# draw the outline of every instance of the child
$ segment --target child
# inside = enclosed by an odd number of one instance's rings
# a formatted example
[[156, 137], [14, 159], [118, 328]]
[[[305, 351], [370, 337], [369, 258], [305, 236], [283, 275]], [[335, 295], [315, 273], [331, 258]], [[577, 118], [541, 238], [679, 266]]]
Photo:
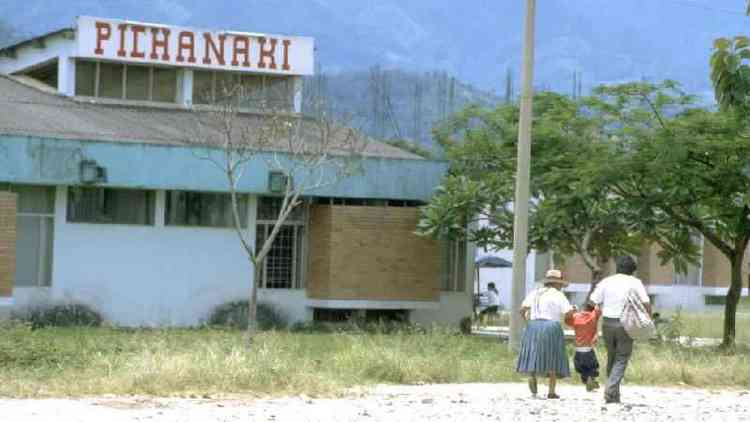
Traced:
[[587, 301], [584, 305], [583, 311], [576, 311], [567, 318], [565, 322], [575, 330], [575, 337], [576, 351], [574, 359], [575, 370], [580, 374], [583, 383], [585, 383], [587, 391], [593, 391], [599, 387], [598, 382], [596, 380], [599, 374], [599, 364], [594, 350], [597, 340], [598, 321], [601, 316], [601, 310], [597, 308], [593, 302]]

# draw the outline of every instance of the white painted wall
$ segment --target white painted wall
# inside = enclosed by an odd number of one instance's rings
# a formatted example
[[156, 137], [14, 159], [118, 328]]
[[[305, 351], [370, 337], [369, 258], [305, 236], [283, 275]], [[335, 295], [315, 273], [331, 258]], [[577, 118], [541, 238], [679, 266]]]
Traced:
[[423, 309], [410, 311], [410, 321], [417, 324], [426, 325], [436, 324], [445, 325], [457, 326], [462, 318], [472, 315], [473, 311], [472, 306], [472, 297], [470, 293], [466, 292], [442, 292], [440, 298], [440, 306], [436, 309]]
[[[199, 324], [215, 306], [233, 300], [239, 300], [247, 297], [252, 276], [251, 269], [238, 243], [236, 235], [231, 229], [191, 228], [164, 226], [161, 218], [157, 219], [155, 226], [76, 224], [66, 222], [67, 187], [58, 187], [56, 200], [52, 300], [58, 302], [83, 302], [99, 310], [108, 321], [125, 326], [186, 326]], [[306, 320], [305, 290], [260, 290], [259, 300], [273, 303], [280, 307], [292, 321]], [[159, 193], [157, 197], [157, 215], [161, 215], [164, 195]]]
[[[163, 214], [165, 198], [163, 190], [156, 193], [155, 225], [151, 226], [70, 223], [66, 221], [68, 187], [59, 186], [56, 190], [52, 280], [52, 288], [15, 288], [12, 303], [1, 304], [0, 317], [9, 310], [50, 303], [84, 303], [99, 311], [108, 322], [123, 326], [193, 326], [201, 323], [216, 306], [230, 301], [247, 299], [253, 274], [233, 230], [225, 229], [164, 226]], [[468, 271], [465, 292], [442, 292], [439, 302], [411, 312], [411, 321], [428, 325], [433, 323], [455, 325], [463, 318], [472, 314], [472, 272]], [[307, 298], [305, 290], [265, 289], [259, 291], [259, 301], [273, 304], [283, 312], [291, 323], [312, 320], [312, 301]], [[255, 239], [255, 196], [249, 205], [250, 238]], [[466, 263], [471, 263], [474, 252], [471, 246]]]

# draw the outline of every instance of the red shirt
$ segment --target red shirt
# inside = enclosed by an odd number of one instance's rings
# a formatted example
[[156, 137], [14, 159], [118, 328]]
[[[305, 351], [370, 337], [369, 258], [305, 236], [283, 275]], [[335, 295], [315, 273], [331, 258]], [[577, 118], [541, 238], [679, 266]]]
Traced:
[[598, 321], [601, 316], [601, 310], [598, 309], [594, 311], [579, 311], [574, 313], [565, 320], [565, 323], [573, 328], [575, 333], [575, 342], [577, 347], [593, 347], [597, 341]]

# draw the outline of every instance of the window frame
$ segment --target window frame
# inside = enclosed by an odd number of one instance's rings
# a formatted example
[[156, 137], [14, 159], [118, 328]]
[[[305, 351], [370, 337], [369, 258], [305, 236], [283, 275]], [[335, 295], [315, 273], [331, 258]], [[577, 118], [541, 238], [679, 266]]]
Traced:
[[[77, 67], [79, 63], [92, 63], [95, 65], [94, 70], [94, 83], [93, 96], [78, 94], [78, 90], [76, 87], [76, 96], [84, 98], [92, 98], [108, 100], [119, 100], [133, 102], [145, 102], [159, 104], [177, 104], [179, 96], [179, 75], [177, 75], [178, 69], [170, 67], [159, 66], [144, 64], [132, 64], [113, 62], [106, 62], [106, 64], [110, 64], [122, 66], [122, 79], [120, 83], [122, 93], [119, 98], [106, 96], [101, 96], [100, 92], [101, 88], [101, 60], [93, 60], [79, 59], [75, 62]], [[128, 86], [127, 82], [128, 74], [128, 67], [142, 67], [147, 68], [148, 72], [147, 95], [147, 99], [128, 99]], [[157, 68], [164, 69], [173, 70], [175, 73], [174, 96], [171, 101], [166, 101], [154, 99], [155, 87], [155, 76]], [[78, 70], [75, 71], [77, 76]]]
[[[56, 190], [54, 186], [28, 186], [34, 188], [50, 189], [49, 193], [51, 196], [51, 211], [44, 212], [30, 211], [20, 211], [20, 198], [21, 192], [16, 191], [12, 184], [8, 188], [11, 192], [15, 192], [19, 197], [16, 212], [16, 230], [18, 230], [18, 218], [38, 218], [39, 230], [38, 259], [35, 284], [18, 285], [19, 277], [17, 276], [18, 268], [17, 266], [14, 272], [14, 287], [23, 288], [44, 288], [51, 287], [53, 282], [54, 248], [55, 220], [56, 196]], [[46, 230], [49, 225], [51, 230], [52, 238], [48, 239]], [[49, 269], [48, 277], [44, 276]], [[52, 242], [48, 250], [48, 242]], [[18, 256], [18, 249], [16, 253]]]
[[[195, 69], [193, 75], [193, 80], [196, 81], [196, 74], [201, 73], [210, 74], [210, 91], [207, 102], [198, 102], [197, 99], [203, 97], [202, 93], [196, 92], [196, 85], [194, 82], [192, 88], [193, 105], [202, 106], [211, 106], [217, 102], [221, 101], [221, 97], [217, 91], [218, 87], [219, 75], [228, 76], [236, 80], [238, 84], [243, 85], [242, 77], [257, 77], [260, 81], [260, 93], [257, 99], [267, 102], [272, 109], [278, 108], [287, 111], [293, 111], [294, 107], [294, 82], [292, 77], [288, 76], [278, 76], [263, 74], [248, 73], [214, 70]], [[270, 95], [272, 84], [268, 84], [267, 81], [272, 78], [283, 79], [286, 86], [286, 96], [282, 102]], [[258, 109], [255, 107], [244, 105], [240, 105], [240, 109]], [[276, 107], [281, 104], [283, 107]]]
[[[97, 186], [73, 186], [68, 188], [66, 199], [66, 208], [65, 223], [70, 224], [97, 225], [120, 226], [151, 227], [156, 227], [157, 220], [156, 216], [157, 204], [157, 191], [146, 189], [133, 189], [109, 187]], [[75, 188], [86, 189], [97, 189], [103, 192], [110, 191], [133, 191], [144, 192], [147, 196], [146, 206], [149, 210], [147, 223], [137, 223], [109, 221], [75, 221], [71, 220], [71, 209], [72, 205], [71, 196]]]
[[[180, 193], [206, 195], [225, 195], [229, 201], [229, 205], [231, 208], [231, 200], [230, 193], [216, 192], [190, 191], [172, 190], [164, 190], [164, 227], [192, 228], [205, 229], [216, 229], [223, 230], [230, 229], [234, 230], [235, 228], [232, 214], [232, 219], [227, 226], [216, 226], [176, 223], [170, 222], [169, 215], [170, 208], [168, 205], [170, 201], [170, 193]], [[243, 211], [241, 208], [244, 204], [244, 218], [240, 219], [241, 229], [247, 229], [249, 225], [250, 195], [237, 193], [240, 210], [240, 215], [242, 218]], [[230, 213], [234, 212], [230, 208]]]

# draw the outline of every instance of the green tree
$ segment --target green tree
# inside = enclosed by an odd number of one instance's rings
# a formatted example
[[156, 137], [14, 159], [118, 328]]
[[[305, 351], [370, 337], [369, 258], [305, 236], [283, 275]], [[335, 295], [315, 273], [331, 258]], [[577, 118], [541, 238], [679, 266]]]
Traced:
[[[743, 36], [737, 36], [733, 38], [720, 38], [714, 41], [714, 50], [710, 60], [711, 78], [714, 87], [716, 100], [723, 110], [731, 108], [746, 111], [750, 108], [750, 66], [748, 62], [750, 58], [750, 38]], [[746, 14], [750, 16], [750, 0], [748, 0]]]
[[634, 83], [596, 89], [597, 99], [589, 104], [603, 119], [603, 127], [617, 153], [603, 170], [601, 182], [626, 203], [644, 231], [651, 236], [673, 241], [663, 243], [662, 259], [675, 258], [675, 264], [683, 264], [694, 256], [696, 251], [690, 245], [690, 233], [699, 233], [726, 256], [731, 264], [731, 278], [726, 300], [723, 340], [723, 347], [734, 347], [736, 328], [735, 317], [742, 287], [741, 273], [743, 256], [750, 238], [750, 181], [748, 123], [742, 112], [732, 107], [717, 111], [710, 111], [698, 106], [692, 97], [684, 94], [674, 82], [658, 84]]
[[[608, 149], [599, 136], [599, 121], [584, 110], [577, 102], [558, 94], [540, 93], [535, 99], [531, 169], [531, 194], [529, 243], [531, 248], [541, 251], [553, 251], [566, 255], [579, 254], [592, 272], [592, 283], [601, 278], [603, 265], [612, 257], [624, 253], [635, 253], [641, 245], [641, 239], [634, 235], [622, 205], [594, 181], [607, 160]], [[436, 130], [436, 138], [446, 149], [451, 165], [450, 173], [429, 205], [424, 208], [418, 230], [420, 234], [449, 239], [465, 238], [482, 247], [507, 248], [512, 246], [515, 161], [519, 112], [516, 104], [504, 104], [493, 110], [471, 107], [456, 115]]]

